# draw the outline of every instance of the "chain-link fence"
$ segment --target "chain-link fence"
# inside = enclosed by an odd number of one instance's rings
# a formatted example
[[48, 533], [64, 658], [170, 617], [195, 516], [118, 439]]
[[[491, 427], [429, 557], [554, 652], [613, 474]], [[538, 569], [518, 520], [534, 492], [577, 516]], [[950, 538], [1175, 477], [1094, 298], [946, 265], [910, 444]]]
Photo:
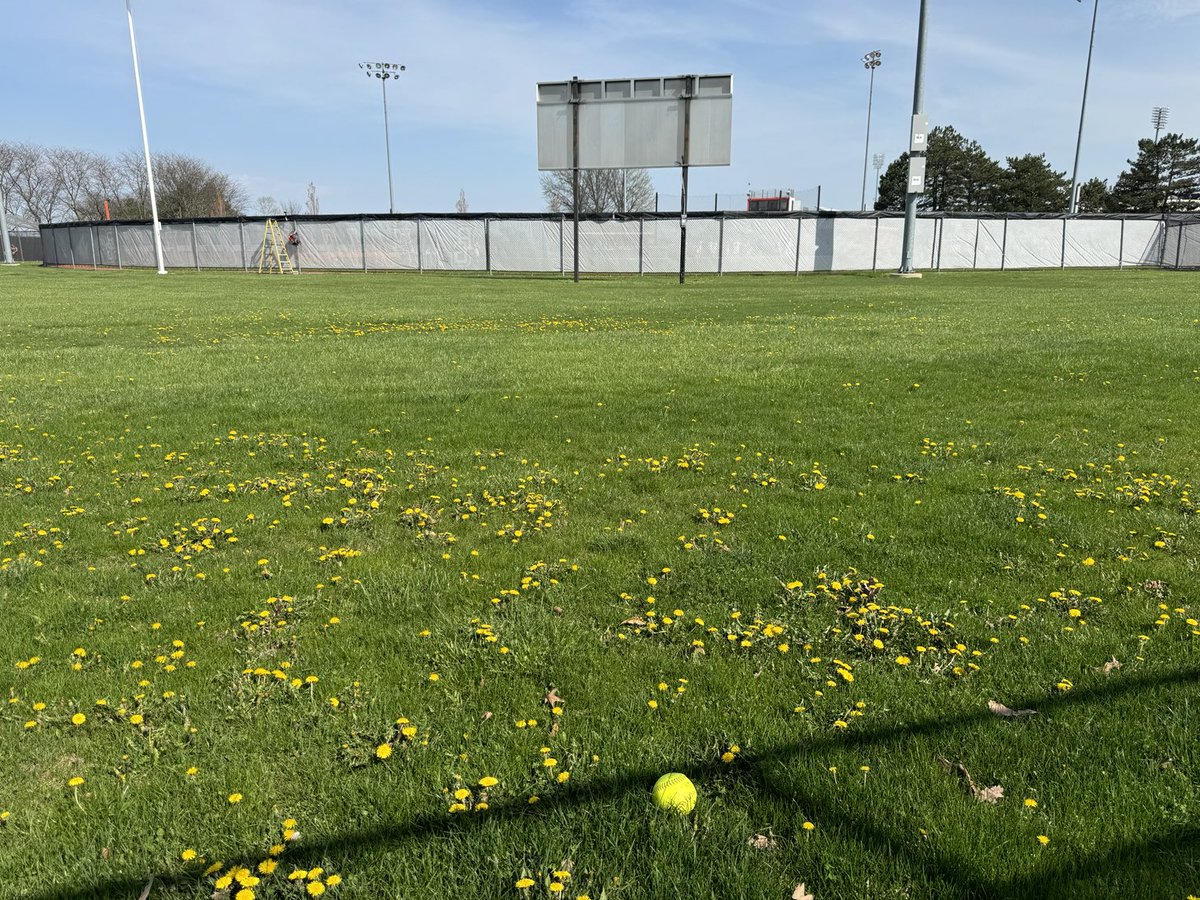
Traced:
[[14, 261], [21, 262], [42, 261], [42, 240], [40, 234], [10, 233], [9, 238], [9, 243]]
[[[574, 230], [570, 217], [544, 214], [429, 215], [296, 217], [284, 223], [285, 233], [294, 233], [298, 243], [287, 247], [296, 269], [303, 270], [404, 270], [568, 273], [573, 270]], [[1178, 217], [1145, 216], [929, 215], [918, 218], [914, 246], [915, 266], [920, 269], [1002, 269], [1179, 265], [1200, 258], [1200, 216]], [[687, 227], [687, 269], [699, 273], [896, 270], [900, 262], [904, 218], [898, 214], [820, 213], [769, 214], [689, 212]], [[579, 226], [580, 270], [592, 273], [677, 273], [682, 232], [678, 215], [644, 213], [583, 218]], [[266, 219], [239, 218], [163, 222], [161, 234], [168, 268], [259, 269]], [[147, 222], [100, 222], [42, 225], [45, 265], [122, 268], [155, 266], [151, 225]]]

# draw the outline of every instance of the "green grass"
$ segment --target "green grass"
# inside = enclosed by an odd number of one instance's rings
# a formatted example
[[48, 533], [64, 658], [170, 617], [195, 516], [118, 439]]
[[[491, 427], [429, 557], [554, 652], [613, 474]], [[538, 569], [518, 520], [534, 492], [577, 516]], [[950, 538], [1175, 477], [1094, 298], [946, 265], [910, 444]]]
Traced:
[[[865, 276], [586, 280], [343, 275], [293, 278], [36, 270], [0, 271], [0, 593], [9, 699], [0, 721], [0, 898], [135, 897], [153, 874], [152, 897], [208, 897], [230, 865], [258, 866], [290, 817], [301, 835], [253, 890], [258, 898], [304, 896], [288, 872], [319, 866], [344, 878], [328, 897], [547, 897], [550, 871], [570, 870], [563, 897], [787, 897], [801, 881], [818, 898], [1178, 897], [1200, 893], [1200, 709], [1195, 489], [1200, 391], [1194, 275], [1153, 271], [929, 275], [920, 283]], [[701, 798], [688, 818], [653, 808], [649, 788], [668, 771], [689, 773]], [[974, 799], [955, 765], [1005, 794], [996, 805]], [[989, 699], [1039, 714], [1011, 720], [988, 712]], [[218, 518], [212, 547], [186, 545]], [[466, 812], [449, 812], [458, 788], [471, 789]], [[565, 703], [557, 716], [542, 702], [552, 687]]]

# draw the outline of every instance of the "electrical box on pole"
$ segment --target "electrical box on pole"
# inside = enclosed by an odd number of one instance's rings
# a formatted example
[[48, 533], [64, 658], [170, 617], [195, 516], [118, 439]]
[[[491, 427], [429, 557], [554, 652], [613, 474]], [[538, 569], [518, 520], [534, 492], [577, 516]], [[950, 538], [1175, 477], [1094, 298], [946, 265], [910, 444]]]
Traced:
[[925, 190], [926, 157], [913, 157], [909, 159], [908, 183], [907, 184], [906, 193], [917, 194], [923, 194]]
[[923, 153], [927, 152], [928, 140], [928, 117], [925, 115], [913, 115], [912, 122], [910, 142], [910, 153]]

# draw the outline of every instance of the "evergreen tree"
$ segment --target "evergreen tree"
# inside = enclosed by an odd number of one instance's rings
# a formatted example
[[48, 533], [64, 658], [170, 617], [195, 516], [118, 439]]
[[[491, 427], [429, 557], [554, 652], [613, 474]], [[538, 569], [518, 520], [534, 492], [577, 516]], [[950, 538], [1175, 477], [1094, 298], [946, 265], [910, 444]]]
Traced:
[[[937, 126], [929, 132], [926, 168], [926, 190], [917, 203], [921, 211], [981, 211], [993, 209], [1003, 170], [986, 153], [978, 143], [967, 139], [950, 126]], [[881, 179], [877, 210], [899, 210], [904, 208], [908, 171], [908, 154], [904, 153], [889, 165]]]
[[1128, 161], [1129, 168], [1121, 173], [1113, 187], [1111, 194], [1113, 208], [1120, 211], [1139, 212], [1164, 212], [1174, 209], [1191, 207], [1200, 188], [1200, 146], [1196, 139], [1186, 138], [1179, 134], [1172, 133], [1164, 136], [1158, 141], [1143, 139], [1138, 142], [1138, 156]]
[[1080, 186], [1077, 210], [1082, 213], [1102, 213], [1111, 211], [1112, 207], [1111, 191], [1106, 180], [1098, 178], [1092, 178]]
[[1007, 166], [1001, 173], [995, 208], [999, 211], [1010, 212], [1062, 212], [1068, 208], [1070, 183], [1063, 172], [1056, 172], [1050, 166], [1044, 154], [1027, 154], [1020, 157], [1007, 157]]

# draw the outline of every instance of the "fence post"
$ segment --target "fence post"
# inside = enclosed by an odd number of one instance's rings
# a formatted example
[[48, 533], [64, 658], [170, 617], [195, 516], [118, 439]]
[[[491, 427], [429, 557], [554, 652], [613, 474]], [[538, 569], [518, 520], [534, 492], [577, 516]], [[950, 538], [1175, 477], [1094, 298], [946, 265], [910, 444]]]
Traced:
[[1001, 271], [1005, 270], [1006, 266], [1006, 249], [1007, 241], [1008, 219], [1008, 215], [1006, 214], [1003, 221], [1002, 251], [1001, 264]]
[[937, 237], [937, 251], [936, 249], [937, 260], [935, 270], [939, 272], [941, 268], [942, 250], [944, 234], [944, 227], [945, 217], [939, 220], [939, 227]]
[[872, 272], [877, 271], [878, 236], [879, 238], [879, 225], [880, 221], [877, 213], [874, 218], [874, 230], [873, 249]]
[[114, 238], [115, 242], [117, 267], [119, 270], [123, 268], [121, 250], [119, 225], [114, 225]]
[[719, 197], [718, 193], [714, 193], [714, 212], [719, 212]]
[[248, 260], [246, 254], [245, 235], [244, 231], [245, 227], [245, 223], [243, 221], [239, 221], [239, 234], [240, 250], [244, 272], [249, 272], [249, 267]]
[[486, 270], [489, 275], [492, 273], [491, 258], [490, 235], [490, 219], [484, 218], [485, 242], [485, 260]]
[[644, 275], [644, 218], [639, 218], [639, 234], [638, 257], [638, 272], [639, 276]]
[[364, 274], [368, 272], [368, 265], [365, 241], [365, 219], [360, 217], [359, 221], [360, 225], [360, 244], [362, 263], [362, 267]]
[[91, 243], [93, 262], [93, 270], [98, 270], [98, 258], [95, 226], [91, 226], [89, 229], [89, 236]]
[[1118, 269], [1123, 269], [1123, 264], [1124, 238], [1125, 232], [1125, 219], [1123, 216], [1120, 220], [1120, 232], [1118, 258]]
[[725, 217], [721, 216], [718, 220], [719, 227], [718, 242], [718, 262], [717, 275], [723, 275], [723, 259], [724, 235]]
[[[68, 241], [72, 269], [76, 267], [76, 263], [74, 251], [73, 229], [69, 228], [67, 229]], [[1165, 246], [1165, 237], [1164, 239], [1164, 248]], [[1165, 254], [1165, 248], [1164, 250], [1164, 256]]]
[[417, 252], [418, 272], [423, 274], [422, 241], [422, 219], [418, 216], [416, 220], [417, 234]]
[[1180, 222], [1177, 226], [1178, 237], [1177, 235], [1177, 245], [1174, 269], [1179, 269], [1182, 250], [1182, 239], [1184, 232], [1184, 226]]
[[972, 271], [978, 270], [978, 250], [981, 227], [981, 219], [977, 215], [976, 220], [976, 232], [974, 242], [973, 254]]
[[801, 237], [803, 217], [797, 217], [797, 227], [795, 251], [795, 269], [794, 274], [798, 277], [800, 270], [800, 257]]
[[1065, 269], [1065, 254], [1067, 238], [1067, 224], [1068, 220], [1065, 216], [1062, 221], [1062, 243], [1060, 257], [1060, 269]]
[[[560, 275], [565, 276], [565, 253], [564, 242], [565, 238], [564, 231], [564, 227], [565, 215], [560, 214], [559, 223], [559, 239]], [[657, 193], [656, 195], [656, 203], [657, 201]]]
[[191, 223], [191, 233], [194, 264], [194, 268], [198, 271], [200, 270], [197, 241], [196, 228], [195, 220], [193, 219]]

